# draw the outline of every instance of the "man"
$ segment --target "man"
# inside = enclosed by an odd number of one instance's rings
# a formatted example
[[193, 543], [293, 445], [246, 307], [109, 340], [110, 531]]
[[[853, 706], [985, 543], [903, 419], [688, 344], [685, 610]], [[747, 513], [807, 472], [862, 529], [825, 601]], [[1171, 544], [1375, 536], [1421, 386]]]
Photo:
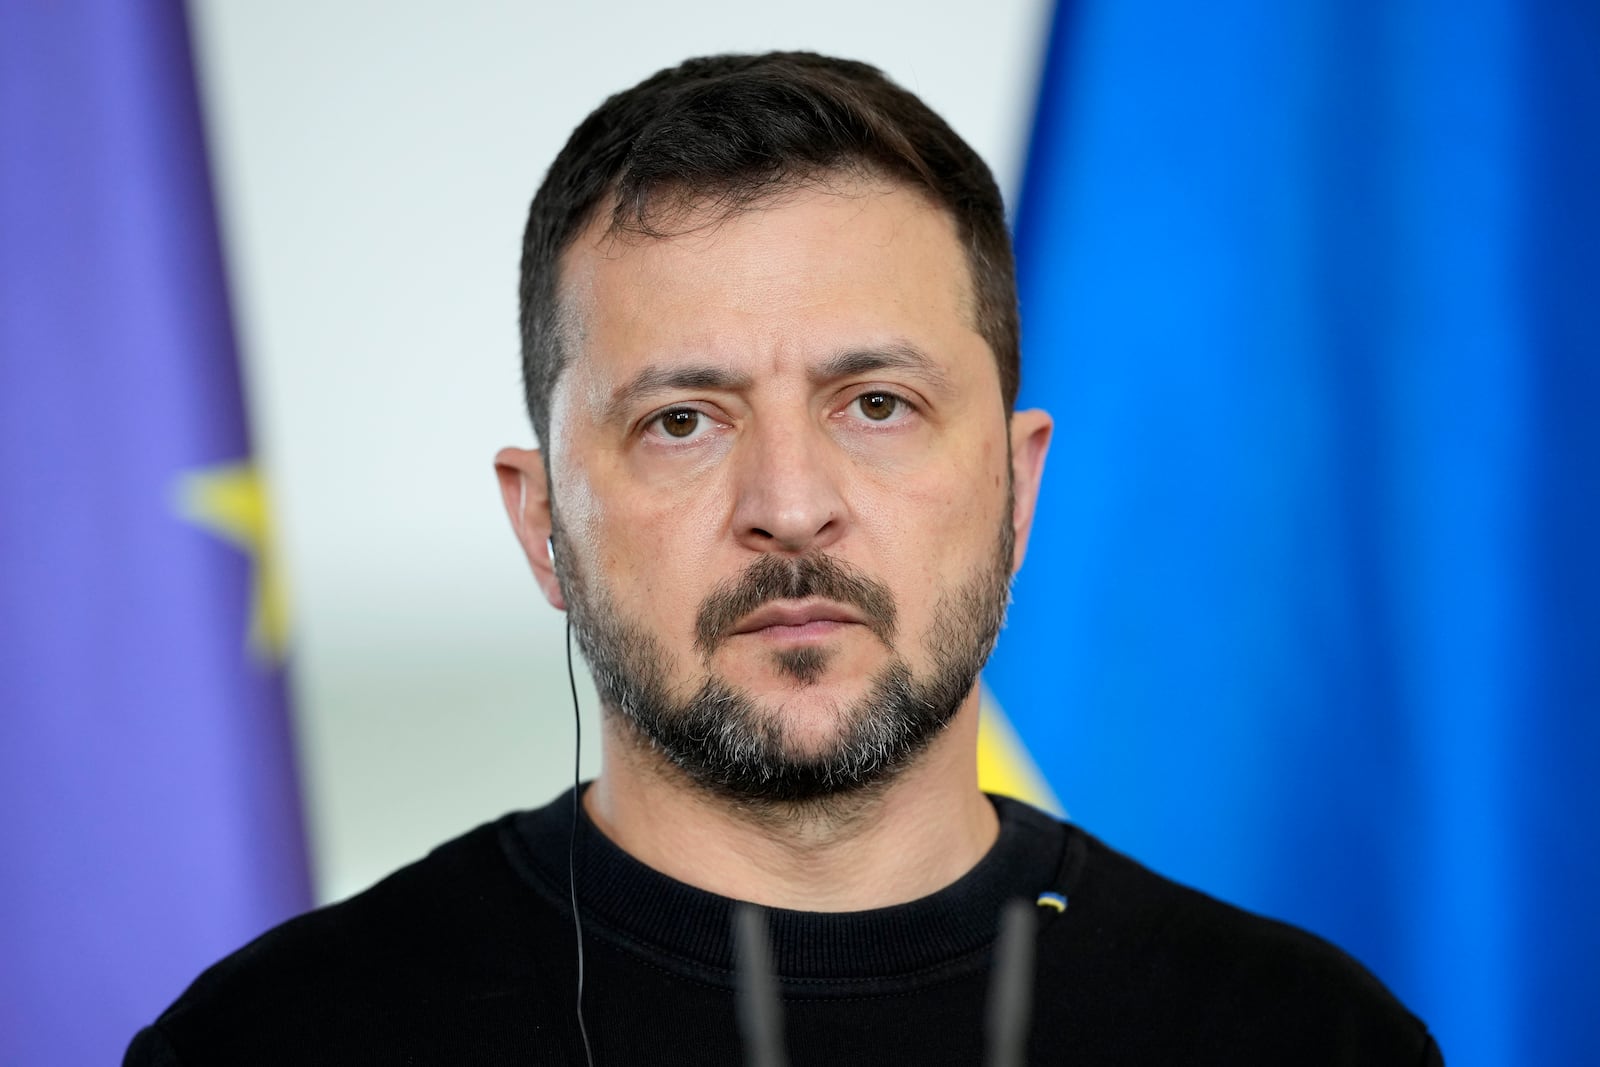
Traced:
[[[546, 598], [566, 613], [604, 701], [603, 773], [583, 791], [473, 831], [349, 901], [289, 922], [211, 969], [131, 1047], [129, 1063], [739, 1063], [764, 1040], [796, 1063], [982, 1063], [997, 926], [1007, 900], [1037, 901], [1025, 1055], [1030, 1063], [1432, 1063], [1439, 1055], [1425, 1028], [1356, 963], [1310, 935], [1236, 910], [1159, 878], [1080, 832], [1015, 802], [986, 797], [976, 784], [977, 676], [994, 643], [1024, 551], [1052, 424], [1042, 411], [1017, 411], [1018, 331], [1010, 252], [999, 195], [984, 164], [935, 114], [869, 67], [810, 54], [691, 60], [609, 100], [574, 133], [535, 198], [525, 238], [521, 291], [526, 397], [541, 450], [504, 449], [496, 463], [508, 515]], [[761, 904], [782, 1018], [739, 1029], [733, 922], [736, 902]]]

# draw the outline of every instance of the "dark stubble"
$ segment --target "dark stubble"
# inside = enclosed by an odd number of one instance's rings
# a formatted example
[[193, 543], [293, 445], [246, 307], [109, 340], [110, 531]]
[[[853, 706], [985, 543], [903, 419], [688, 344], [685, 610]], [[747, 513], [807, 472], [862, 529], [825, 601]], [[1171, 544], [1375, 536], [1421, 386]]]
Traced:
[[[820, 552], [797, 557], [764, 556], [708, 594], [695, 614], [695, 645], [705, 672], [697, 691], [686, 700], [674, 700], [669, 681], [673, 659], [655, 635], [617, 611], [606, 589], [575, 566], [558, 521], [555, 534], [557, 570], [573, 627], [605, 708], [703, 789], [746, 804], [794, 804], [840, 797], [884, 784], [911, 763], [956, 714], [992, 650], [1008, 605], [1014, 545], [1009, 495], [991, 557], [940, 595], [923, 646], [930, 667], [924, 676], [915, 675], [898, 649], [898, 615], [892, 590], [855, 567]], [[762, 707], [752, 695], [710, 671], [709, 659], [740, 619], [771, 600], [823, 598], [855, 607], [890, 656], [858, 700], [836, 710], [837, 735], [819, 750], [803, 751], [785, 727], [781, 707]], [[774, 652], [774, 666], [802, 688], [825, 674], [830, 654], [825, 645]]]

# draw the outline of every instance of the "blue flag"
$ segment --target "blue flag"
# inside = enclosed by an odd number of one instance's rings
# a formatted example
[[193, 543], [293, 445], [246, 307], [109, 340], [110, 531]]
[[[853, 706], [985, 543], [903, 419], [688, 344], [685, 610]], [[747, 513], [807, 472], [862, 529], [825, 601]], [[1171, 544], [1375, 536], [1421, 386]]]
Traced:
[[1054, 25], [1016, 226], [1024, 336], [1023, 404], [1049, 407], [1057, 422], [1036, 529], [1007, 630], [985, 679], [1067, 811], [1091, 830], [1170, 876], [1327, 936], [1362, 960], [1432, 1027], [1452, 1065], [1600, 1062], [1593, 1010], [1600, 1001], [1600, 855], [1590, 825], [1600, 809], [1600, 251], [1600, 7], [1552, 0], [1155, 3], [1086, 1], [1061, 7]]
[[176, 996], [201, 967], [310, 902], [281, 666], [283, 613], [267, 546], [266, 513], [251, 461], [183, 8], [178, 2], [10, 3], [0, 17], [0, 1025], [0, 1064], [116, 1063], [133, 1032]]

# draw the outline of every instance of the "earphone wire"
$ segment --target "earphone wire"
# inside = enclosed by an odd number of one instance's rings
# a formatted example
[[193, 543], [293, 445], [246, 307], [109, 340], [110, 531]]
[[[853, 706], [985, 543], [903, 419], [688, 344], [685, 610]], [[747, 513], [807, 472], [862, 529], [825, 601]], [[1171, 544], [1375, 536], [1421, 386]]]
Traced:
[[572, 823], [569, 839], [569, 889], [575, 935], [577, 972], [575, 1008], [578, 1027], [583, 1046], [586, 1065], [593, 1067], [593, 1058], [583, 1014], [584, 968], [583, 936], [576, 889], [576, 848], [579, 825], [579, 806], [581, 802], [581, 772], [580, 768], [582, 729], [572, 656], [572, 625], [569, 614], [566, 625], [566, 663], [574, 715], [574, 779]]

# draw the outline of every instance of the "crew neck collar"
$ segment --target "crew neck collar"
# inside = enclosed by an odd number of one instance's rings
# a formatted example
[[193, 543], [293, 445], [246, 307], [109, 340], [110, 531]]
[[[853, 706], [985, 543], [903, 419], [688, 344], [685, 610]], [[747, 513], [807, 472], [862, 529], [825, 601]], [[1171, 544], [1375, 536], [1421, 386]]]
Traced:
[[[764, 907], [777, 975], [790, 982], [848, 981], [910, 974], [948, 966], [986, 952], [994, 938], [1002, 905], [1015, 897], [1029, 900], [1050, 889], [1061, 868], [1066, 839], [1065, 827], [1040, 811], [1008, 798], [991, 796], [1001, 825], [994, 845], [970, 871], [940, 891], [913, 901], [861, 912], [814, 912]], [[591, 821], [580, 805], [576, 847], [577, 896], [585, 932], [721, 973], [730, 973], [733, 967], [732, 920], [735, 901], [679, 882], [641, 863], [612, 842]], [[510, 854], [518, 871], [563, 912], [569, 911], [567, 859], [575, 793], [571, 789], [545, 807], [513, 816]]]

